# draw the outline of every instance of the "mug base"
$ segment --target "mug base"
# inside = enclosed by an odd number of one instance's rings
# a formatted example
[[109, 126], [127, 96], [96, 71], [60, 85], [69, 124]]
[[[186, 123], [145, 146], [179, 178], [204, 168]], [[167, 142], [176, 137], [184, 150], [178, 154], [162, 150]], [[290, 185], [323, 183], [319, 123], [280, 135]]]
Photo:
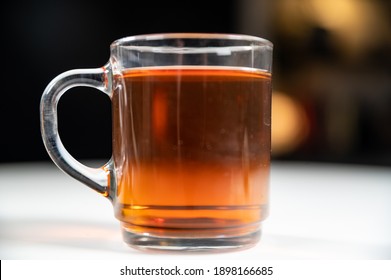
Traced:
[[[184, 252], [221, 252], [234, 251], [246, 249], [253, 247], [259, 242], [261, 235], [261, 230], [259, 225], [255, 231], [252, 225], [252, 231], [244, 234], [242, 229], [211, 229], [207, 235], [204, 230], [203, 235], [193, 231], [192, 232], [186, 231], [182, 232], [177, 230], [174, 234], [167, 233], [162, 235], [157, 235], [146, 232], [134, 231], [128, 227], [122, 227], [123, 240], [131, 247], [139, 250], [148, 251], [161, 251]], [[235, 231], [242, 233], [239, 235], [235, 235]]]

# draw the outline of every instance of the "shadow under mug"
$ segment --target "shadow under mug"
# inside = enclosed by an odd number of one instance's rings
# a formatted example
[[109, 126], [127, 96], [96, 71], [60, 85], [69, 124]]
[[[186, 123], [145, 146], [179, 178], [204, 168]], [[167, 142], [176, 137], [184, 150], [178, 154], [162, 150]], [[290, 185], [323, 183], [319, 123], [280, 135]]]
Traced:
[[[109, 62], [101, 68], [72, 70], [61, 74], [51, 81], [43, 93], [40, 108], [42, 137], [49, 155], [59, 168], [112, 201], [116, 218], [121, 222], [124, 241], [133, 247], [140, 249], [177, 250], [222, 250], [251, 247], [258, 242], [261, 232], [261, 222], [267, 215], [270, 159], [272, 43], [264, 39], [243, 35], [209, 34], [155, 34], [128, 37], [112, 42]], [[60, 140], [57, 125], [57, 104], [61, 96], [69, 89], [78, 86], [86, 86], [98, 89], [109, 96], [112, 102], [112, 158], [102, 168], [90, 168], [75, 160], [66, 150]]]

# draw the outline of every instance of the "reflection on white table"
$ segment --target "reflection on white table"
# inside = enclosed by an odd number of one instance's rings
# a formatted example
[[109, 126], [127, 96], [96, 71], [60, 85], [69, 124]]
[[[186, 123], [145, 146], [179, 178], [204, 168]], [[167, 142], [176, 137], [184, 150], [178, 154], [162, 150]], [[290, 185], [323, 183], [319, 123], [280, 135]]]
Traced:
[[0, 259], [158, 259], [163, 257], [169, 259], [247, 259], [391, 259], [391, 168], [305, 163], [293, 163], [275, 162], [272, 166], [270, 215], [263, 224], [263, 234], [261, 242], [256, 246], [247, 250], [218, 254], [173, 254], [140, 252], [126, 246], [122, 240], [118, 221], [113, 216], [113, 211], [109, 201], [61, 172], [52, 163], [12, 164], [0, 164]]

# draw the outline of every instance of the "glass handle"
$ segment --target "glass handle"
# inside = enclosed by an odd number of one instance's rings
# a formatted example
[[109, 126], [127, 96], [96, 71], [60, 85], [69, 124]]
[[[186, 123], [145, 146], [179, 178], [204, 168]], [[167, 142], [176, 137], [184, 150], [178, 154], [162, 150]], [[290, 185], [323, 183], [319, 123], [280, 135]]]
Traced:
[[110, 96], [111, 92], [111, 70], [109, 64], [101, 68], [91, 69], [78, 69], [65, 72], [53, 79], [46, 88], [41, 98], [40, 109], [41, 131], [43, 140], [48, 153], [53, 161], [61, 170], [105, 196], [108, 196], [108, 190], [110, 182], [110, 161], [100, 168], [92, 168], [84, 165], [71, 156], [65, 148], [61, 141], [58, 131], [57, 109], [57, 105], [60, 98], [65, 92], [71, 88], [79, 86], [84, 86], [96, 88]]

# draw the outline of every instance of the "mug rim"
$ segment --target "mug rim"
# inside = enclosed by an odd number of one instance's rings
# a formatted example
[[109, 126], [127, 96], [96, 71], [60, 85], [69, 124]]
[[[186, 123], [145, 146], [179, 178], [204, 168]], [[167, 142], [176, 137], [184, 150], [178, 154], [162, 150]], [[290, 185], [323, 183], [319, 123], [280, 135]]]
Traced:
[[111, 43], [111, 48], [115, 47], [119, 47], [125, 44], [130, 42], [141, 41], [162, 40], [167, 39], [213, 39], [228, 40], [239, 41], [239, 40], [255, 42], [266, 46], [273, 47], [273, 43], [268, 40], [263, 38], [250, 35], [237, 34], [219, 33], [154, 33], [150, 34], [136, 35], [124, 37], [116, 40]]

